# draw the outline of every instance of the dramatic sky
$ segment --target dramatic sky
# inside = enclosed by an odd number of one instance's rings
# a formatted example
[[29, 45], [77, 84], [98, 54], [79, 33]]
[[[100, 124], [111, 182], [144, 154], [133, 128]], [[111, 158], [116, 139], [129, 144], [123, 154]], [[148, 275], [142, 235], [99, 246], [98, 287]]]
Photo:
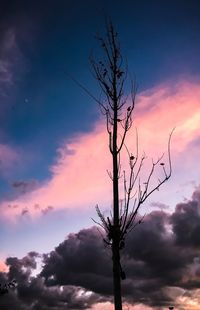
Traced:
[[[141, 0], [107, 1], [87, 0], [83, 1], [61, 0], [26, 1], [0, 0], [0, 284], [16, 278], [19, 287], [0, 297], [0, 309], [5, 310], [9, 309], [26, 310], [101, 309], [112, 310], [112, 277], [111, 254], [104, 246], [99, 232], [94, 226], [91, 217], [97, 218], [94, 206], [98, 203], [102, 211], [108, 212], [112, 204], [112, 187], [106, 171], [112, 168], [104, 119], [97, 105], [70, 77], [72, 76], [98, 97], [100, 92], [97, 81], [92, 76], [89, 63], [89, 55], [99, 55], [100, 49], [95, 38], [96, 33], [104, 34], [105, 15], [111, 17], [119, 35], [123, 55], [128, 62], [129, 71], [136, 80], [138, 86], [133, 126], [127, 138], [126, 144], [133, 153], [135, 149], [135, 127], [138, 131], [140, 154], [144, 151], [148, 157], [142, 176], [144, 180], [149, 170], [152, 157], [156, 159], [167, 150], [167, 143], [171, 130], [176, 127], [172, 139], [171, 150], [173, 171], [171, 179], [141, 207], [140, 213], [145, 214], [144, 223], [131, 232], [127, 240], [125, 249], [122, 254], [122, 264], [128, 277], [123, 283], [124, 308], [132, 310], [166, 309], [171, 304], [178, 310], [200, 310], [200, 128], [200, 4], [198, 0]], [[128, 164], [124, 156], [123, 167], [128, 169]], [[158, 170], [155, 180], [163, 175]]]

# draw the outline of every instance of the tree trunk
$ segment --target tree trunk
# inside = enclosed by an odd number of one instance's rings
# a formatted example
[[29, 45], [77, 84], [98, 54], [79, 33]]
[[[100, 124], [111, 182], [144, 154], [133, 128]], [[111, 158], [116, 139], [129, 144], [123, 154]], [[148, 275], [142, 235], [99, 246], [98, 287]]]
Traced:
[[113, 240], [112, 250], [113, 268], [113, 281], [114, 299], [114, 309], [117, 310], [122, 310], [122, 305], [121, 290], [121, 286], [120, 267], [120, 257], [119, 248], [119, 244], [118, 240]]
[[[104, 57], [100, 60], [91, 59], [91, 65], [95, 76], [105, 97], [101, 100], [97, 99], [86, 89], [82, 87], [100, 106], [101, 111], [106, 118], [106, 125], [109, 138], [109, 149], [112, 156], [112, 164], [113, 172], [108, 174], [112, 180], [113, 186], [113, 217], [105, 219], [97, 205], [97, 213], [101, 222], [100, 226], [104, 228], [106, 233], [106, 240], [104, 240], [107, 245], [111, 245], [113, 266], [113, 284], [114, 306], [114, 310], [122, 310], [121, 283], [121, 279], [125, 279], [125, 273], [121, 270], [120, 257], [120, 250], [124, 245], [124, 239], [126, 234], [137, 224], [141, 223], [141, 220], [137, 221], [136, 218], [139, 208], [149, 196], [171, 177], [171, 167], [170, 146], [171, 134], [168, 144], [169, 168], [169, 173], [166, 172], [164, 165], [161, 161], [162, 155], [156, 162], [152, 162], [152, 167], [145, 183], [140, 184], [140, 178], [141, 168], [146, 156], [142, 156], [140, 161], [138, 161], [138, 137], [136, 140], [136, 158], [129, 152], [125, 144], [126, 135], [132, 124], [132, 113], [135, 106], [135, 97], [136, 87], [135, 83], [131, 80], [131, 102], [125, 95], [125, 84], [128, 73], [128, 69], [126, 63], [121, 55], [121, 51], [117, 33], [114, 29], [111, 21], [107, 21], [106, 28], [107, 32], [105, 38], [97, 37], [104, 52]], [[127, 150], [129, 158], [130, 174], [127, 189], [126, 186], [126, 181], [125, 170], [123, 175], [119, 175], [121, 170], [120, 157], [120, 153], [123, 146], [125, 146]], [[150, 181], [155, 172], [155, 167], [160, 164], [165, 175], [154, 188], [150, 186]], [[124, 187], [124, 211], [119, 212], [119, 178], [123, 176]], [[132, 207], [132, 211], [130, 211], [131, 199], [131, 194], [135, 185], [137, 194]], [[118, 125], [122, 132], [118, 142]], [[139, 185], [137, 189], [137, 181]]]
[[[113, 200], [114, 230], [112, 244], [112, 248], [113, 270], [113, 282], [114, 298], [114, 302], [115, 310], [122, 310], [121, 286], [120, 267], [120, 258], [119, 247], [120, 237], [119, 214], [119, 186], [118, 181], [119, 175], [117, 144], [117, 133], [118, 125], [117, 121], [118, 117], [117, 103], [116, 78], [116, 74], [114, 74], [113, 88], [114, 94], [114, 114], [113, 137], [113, 151], [112, 155], [113, 159]], [[115, 66], [116, 68], [116, 63]]]

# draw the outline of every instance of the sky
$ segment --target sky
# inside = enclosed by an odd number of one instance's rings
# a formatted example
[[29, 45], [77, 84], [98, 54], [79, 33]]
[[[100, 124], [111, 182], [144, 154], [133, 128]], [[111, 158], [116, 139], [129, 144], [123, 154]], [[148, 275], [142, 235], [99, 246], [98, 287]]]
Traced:
[[[157, 159], [164, 151], [166, 160], [167, 146], [170, 133], [175, 126], [171, 143], [172, 175], [169, 181], [158, 191], [152, 194], [140, 210], [141, 216], [145, 215], [143, 223], [135, 228], [128, 237], [122, 255], [122, 261], [127, 277], [122, 286], [124, 309], [137, 310], [167, 309], [170, 305], [179, 310], [200, 310], [200, 178], [199, 158], [200, 154], [200, 4], [198, 0], [186, 0], [84, 1], [58, 0], [28, 1], [0, 0], [0, 283], [6, 283], [14, 278], [17, 282], [17, 288], [0, 297], [0, 308], [22, 310], [73, 309], [112, 310], [112, 278], [111, 253], [104, 247], [100, 233], [91, 218], [97, 219], [95, 208], [96, 203], [106, 215], [112, 206], [112, 185], [106, 171], [112, 169], [105, 122], [97, 104], [73, 79], [77, 80], [97, 98], [101, 92], [92, 74], [89, 60], [91, 53], [97, 57], [101, 54], [101, 48], [95, 38], [97, 34], [105, 35], [105, 17], [110, 17], [118, 33], [122, 52], [128, 63], [128, 70], [136, 81], [137, 89], [133, 125], [127, 136], [126, 144], [134, 154], [136, 146], [136, 128], [138, 132], [140, 155], [144, 151], [148, 158], [140, 177], [145, 181], [153, 158]], [[127, 156], [123, 154], [123, 168], [128, 169]], [[125, 90], [129, 102], [130, 89], [127, 85]], [[157, 170], [155, 180], [163, 175]]]

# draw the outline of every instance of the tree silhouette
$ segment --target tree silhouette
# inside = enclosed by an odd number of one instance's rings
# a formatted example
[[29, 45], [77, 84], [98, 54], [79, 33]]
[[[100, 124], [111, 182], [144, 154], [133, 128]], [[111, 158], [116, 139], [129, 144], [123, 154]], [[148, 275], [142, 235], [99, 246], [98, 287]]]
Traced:
[[[93, 74], [101, 89], [101, 99], [99, 99], [89, 92], [86, 88], [76, 81], [75, 82], [82, 88], [99, 104], [101, 112], [105, 117], [107, 130], [109, 141], [109, 148], [112, 158], [112, 173], [107, 171], [113, 186], [113, 209], [110, 217], [105, 217], [97, 204], [96, 209], [100, 221], [92, 220], [104, 229], [106, 237], [103, 239], [106, 245], [110, 247], [112, 252], [113, 270], [113, 282], [114, 302], [115, 310], [122, 310], [121, 283], [126, 277], [125, 273], [122, 269], [120, 261], [120, 252], [125, 246], [125, 240], [126, 236], [136, 225], [141, 223], [144, 218], [138, 218], [138, 213], [139, 209], [146, 199], [164, 183], [170, 178], [172, 170], [170, 152], [170, 143], [172, 132], [169, 137], [168, 144], [168, 161], [169, 163], [168, 172], [162, 159], [164, 154], [155, 161], [152, 161], [152, 165], [150, 170], [146, 177], [145, 182], [142, 182], [140, 177], [143, 164], [146, 158], [145, 154], [140, 157], [138, 148], [138, 136], [136, 133], [136, 149], [134, 153], [131, 153], [125, 143], [127, 134], [133, 123], [133, 111], [135, 107], [136, 85], [134, 81], [130, 78], [128, 79], [128, 67], [122, 55], [118, 35], [113, 26], [112, 21], [106, 22], [106, 33], [105, 37], [97, 36], [99, 42], [103, 52], [103, 56], [100, 60], [93, 56], [90, 57], [90, 62]], [[121, 160], [121, 152], [124, 147], [127, 152], [129, 163], [129, 173], [122, 171]], [[152, 178], [155, 173], [155, 168], [159, 165], [164, 176], [155, 184], [152, 184]], [[129, 79], [130, 83], [130, 97], [126, 96], [125, 91], [125, 84]], [[119, 179], [123, 179], [123, 199], [120, 199], [119, 184]]]

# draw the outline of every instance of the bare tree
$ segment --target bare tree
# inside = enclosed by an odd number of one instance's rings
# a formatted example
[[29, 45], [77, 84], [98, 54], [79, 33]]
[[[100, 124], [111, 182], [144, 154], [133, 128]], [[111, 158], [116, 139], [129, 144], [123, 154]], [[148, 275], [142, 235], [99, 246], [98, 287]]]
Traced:
[[[101, 99], [97, 98], [84, 87], [78, 83], [99, 105], [102, 113], [105, 117], [106, 121], [106, 126], [109, 139], [109, 148], [112, 158], [112, 173], [108, 171], [108, 174], [112, 181], [113, 189], [113, 209], [110, 217], [105, 217], [97, 205], [96, 209], [100, 222], [94, 221], [104, 229], [106, 237], [104, 240], [105, 244], [110, 247], [112, 251], [113, 271], [114, 302], [115, 310], [122, 310], [121, 281], [127, 277], [122, 269], [120, 261], [120, 251], [125, 247], [125, 237], [136, 225], [141, 223], [143, 218], [138, 218], [138, 211], [141, 206], [152, 193], [160, 188], [170, 177], [172, 171], [170, 153], [170, 143], [172, 132], [170, 135], [168, 143], [168, 155], [169, 167], [167, 172], [164, 161], [162, 162], [163, 155], [156, 161], [152, 161], [152, 166], [144, 182], [141, 181], [141, 170], [146, 157], [144, 153], [140, 158], [138, 148], [138, 135], [136, 135], [136, 149], [134, 154], [130, 152], [125, 143], [126, 137], [129, 130], [132, 126], [133, 118], [133, 113], [135, 106], [136, 87], [134, 81], [130, 78], [130, 96], [126, 96], [125, 91], [125, 84], [128, 79], [128, 70], [127, 65], [122, 56], [117, 32], [115, 31], [111, 22], [106, 22], [106, 33], [105, 37], [97, 36], [99, 42], [103, 51], [103, 56], [100, 60], [91, 56], [90, 60], [92, 72], [100, 87], [102, 92]], [[127, 152], [129, 163], [129, 173], [122, 171], [120, 156], [123, 148], [125, 148]], [[163, 175], [156, 184], [152, 180], [155, 173], [155, 169], [159, 164]], [[120, 199], [119, 184], [119, 179], [123, 179], [123, 199]]]

